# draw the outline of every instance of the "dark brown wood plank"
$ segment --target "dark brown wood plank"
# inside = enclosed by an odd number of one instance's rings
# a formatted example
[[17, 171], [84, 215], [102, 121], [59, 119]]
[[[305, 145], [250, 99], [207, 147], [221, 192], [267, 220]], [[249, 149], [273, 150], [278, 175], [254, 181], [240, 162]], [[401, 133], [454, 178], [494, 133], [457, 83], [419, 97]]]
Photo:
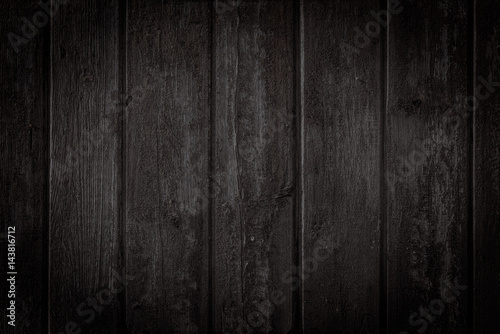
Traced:
[[128, 103], [126, 124], [126, 176], [127, 272], [136, 278], [129, 283], [127, 290], [127, 323], [131, 332], [202, 332], [208, 329], [208, 276], [209, 270], [208, 241], [209, 226], [208, 195], [210, 107], [210, 3], [202, 1], [145, 1], [131, 0], [128, 9], [127, 48], [127, 79]]
[[294, 142], [295, 130], [293, 124], [293, 45], [292, 1], [220, 1], [216, 8], [215, 35], [216, 85], [215, 89], [214, 174], [213, 198], [214, 206], [214, 311], [215, 331], [220, 332], [250, 331], [259, 332], [287, 332], [292, 329], [292, 286], [283, 280], [283, 274], [292, 269], [294, 209]]
[[475, 275], [474, 288], [474, 326], [476, 333], [500, 333], [500, 327], [500, 197], [500, 49], [500, 22], [498, 18], [500, 11], [500, 2], [492, 1], [476, 1], [476, 44], [475, 48], [476, 62], [474, 128], [474, 209]]
[[303, 16], [304, 84], [303, 119], [303, 171], [304, 193], [303, 216], [304, 232], [303, 277], [304, 291], [304, 328], [305, 332], [377, 333], [379, 321], [379, 291], [380, 147], [381, 83], [380, 36], [376, 36], [366, 44], [356, 41], [356, 29], [364, 29], [366, 23], [374, 20], [370, 15], [370, 10], [378, 11], [379, 1], [350, 1], [342, 2], [320, 1], [304, 1]]
[[[387, 121], [386, 126], [387, 180], [388, 274], [388, 319], [389, 333], [404, 331], [409, 333], [426, 332], [465, 333], [467, 318], [467, 297], [463, 286], [467, 284], [467, 228], [469, 197], [468, 186], [469, 164], [468, 144], [470, 140], [465, 99], [467, 95], [467, 1], [446, 0], [442, 1], [424, 0], [401, 3], [402, 12], [393, 17], [389, 27]], [[459, 285], [454, 294], [449, 285], [454, 286]]]
[[117, 333], [121, 310], [119, 293], [124, 290], [115, 273], [122, 274], [120, 256], [119, 204], [121, 152], [120, 110], [117, 106], [116, 94], [119, 82], [119, 16], [118, 1], [103, 1], [94, 0], [72, 2], [61, 8], [54, 18], [52, 38], [52, 56], [53, 104], [51, 114], [51, 124], [50, 223], [50, 332], [77, 332], [79, 328], [86, 332]]
[[[0, 333], [41, 333], [44, 325], [46, 297], [44, 263], [45, 259], [44, 234], [46, 194], [46, 132], [45, 119], [47, 111], [44, 107], [44, 67], [43, 63], [44, 50], [47, 46], [47, 40], [44, 35], [45, 26], [40, 26], [32, 37], [29, 31], [25, 29], [28, 39], [23, 34], [23, 17], [31, 21], [34, 14], [40, 10], [35, 1], [0, 2], [0, 34], [2, 41], [0, 48], [0, 149], [1, 153], [0, 168], [0, 269], [2, 280], [0, 287], [1, 304]], [[8, 227], [15, 227], [15, 270], [10, 270], [7, 265]], [[15, 286], [15, 299], [7, 298], [10, 285], [6, 282], [7, 272], [17, 271]], [[16, 312], [15, 327], [9, 325], [6, 310], [11, 300], [15, 301]]]

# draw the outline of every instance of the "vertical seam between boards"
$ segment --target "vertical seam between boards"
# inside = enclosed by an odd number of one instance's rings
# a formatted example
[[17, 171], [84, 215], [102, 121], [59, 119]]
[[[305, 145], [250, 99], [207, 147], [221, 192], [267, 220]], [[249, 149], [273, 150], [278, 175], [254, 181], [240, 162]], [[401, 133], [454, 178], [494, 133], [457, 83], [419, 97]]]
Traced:
[[[385, 139], [386, 135], [386, 120], [387, 108], [389, 97], [389, 31], [390, 27], [388, 23], [385, 31], [381, 34], [380, 65], [380, 113], [380, 136], [379, 140], [380, 150], [380, 162], [379, 166], [380, 184], [380, 229], [379, 242], [380, 246], [379, 281], [379, 309], [380, 314], [379, 321], [380, 333], [386, 333], [388, 329], [388, 286], [387, 263], [388, 250], [387, 249], [387, 235], [388, 231], [387, 224], [387, 202], [386, 171], [387, 168], [386, 157]], [[389, 7], [388, 0], [381, 0], [380, 3], [381, 10], [387, 10]]]
[[[43, 119], [45, 131], [43, 140], [45, 148], [43, 164], [45, 170], [44, 181], [44, 194], [45, 199], [42, 204], [43, 208], [43, 231], [42, 240], [43, 248], [42, 283], [43, 287], [42, 304], [42, 320], [41, 327], [46, 329], [50, 333], [50, 267], [51, 263], [50, 258], [50, 186], [51, 164], [51, 130], [52, 108], [53, 85], [52, 74], [52, 64], [53, 18], [51, 15], [49, 24], [42, 40], [43, 46], [43, 50], [42, 61], [44, 65], [42, 69], [43, 81], [42, 105]], [[53, 6], [53, 0], [50, 5]]]
[[304, 244], [303, 240], [304, 234], [304, 179], [303, 175], [304, 161], [304, 122], [303, 103], [304, 99], [303, 94], [304, 72], [303, 54], [304, 50], [303, 45], [303, 0], [295, 0], [292, 5], [293, 37], [293, 64], [294, 68], [293, 83], [293, 116], [295, 132], [294, 147], [295, 163], [294, 174], [296, 194], [294, 202], [294, 244], [292, 264], [297, 267], [298, 273], [301, 281], [299, 287], [292, 295], [292, 308], [293, 312], [292, 325], [294, 332], [304, 332], [304, 288], [302, 280]]
[[209, 236], [208, 255], [208, 271], [209, 269], [208, 278], [208, 326], [212, 332], [215, 332], [215, 323], [214, 319], [215, 311], [215, 305], [214, 300], [215, 289], [213, 281], [215, 268], [214, 263], [214, 226], [213, 220], [214, 210], [214, 186], [213, 182], [214, 164], [215, 159], [214, 155], [215, 137], [215, 119], [214, 119], [216, 103], [216, 42], [215, 35], [216, 15], [215, 8], [217, 0], [210, 1], [210, 88], [210, 101], [209, 124], [209, 138], [208, 167], [208, 177], [209, 182], [208, 187], [208, 232]]
[[[468, 201], [467, 224], [467, 283], [468, 287], [467, 296], [467, 328], [469, 333], [474, 333], [475, 328], [474, 323], [474, 309], [475, 305], [474, 300], [475, 258], [475, 245], [474, 238], [475, 234], [474, 213], [474, 208], [475, 160], [474, 137], [475, 119], [475, 108], [477, 107], [474, 97], [471, 102], [470, 115], [467, 119], [467, 131], [469, 135], [468, 148]], [[476, 61], [475, 57], [476, 41], [476, 19], [475, 14], [476, 4], [476, 0], [468, 0], [467, 3], [467, 89], [467, 96], [475, 96], [475, 90], [474, 86], [476, 71], [475, 65]], [[467, 103], [465, 107], [470, 107]]]
[[[126, 238], [126, 149], [126, 129], [127, 107], [126, 103], [127, 83], [127, 21], [128, 15], [127, 10], [128, 4], [128, 0], [120, 0], [118, 4], [119, 28], [118, 26], [119, 40], [119, 94], [120, 107], [121, 149], [120, 171], [121, 175], [119, 221], [119, 225], [120, 236], [119, 234], [120, 245], [121, 271], [126, 274], [127, 265]], [[121, 312], [120, 317], [122, 320], [118, 326], [125, 334], [127, 331], [127, 321], [126, 317], [127, 311], [127, 289], [125, 288], [122, 293], [120, 300]]]

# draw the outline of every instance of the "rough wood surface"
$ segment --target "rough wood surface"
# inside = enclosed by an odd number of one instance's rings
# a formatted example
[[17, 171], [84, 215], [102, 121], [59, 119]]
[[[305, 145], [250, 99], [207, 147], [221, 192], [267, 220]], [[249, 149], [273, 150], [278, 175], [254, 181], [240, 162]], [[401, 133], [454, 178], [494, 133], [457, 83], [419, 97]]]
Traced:
[[468, 187], [469, 167], [468, 144], [470, 139], [465, 99], [467, 95], [467, 10], [466, 0], [401, 2], [402, 12], [393, 17], [389, 27], [388, 46], [388, 87], [386, 125], [387, 180], [388, 274], [388, 321], [389, 331], [465, 333], [467, 318], [467, 296], [463, 288], [455, 289], [459, 296], [454, 295], [448, 286], [467, 285], [467, 257], [467, 227], [469, 198]]
[[475, 94], [477, 107], [474, 112], [474, 174], [475, 178], [474, 191], [474, 216], [475, 266], [474, 270], [475, 278], [473, 295], [474, 299], [474, 328], [477, 333], [500, 333], [500, 176], [500, 83], [500, 27], [500, 22], [497, 17], [500, 12], [500, 3], [496, 1], [477, 1], [476, 17], [477, 27], [475, 52], [476, 58]]
[[127, 48], [127, 67], [126, 172], [126, 232], [127, 273], [133, 277], [127, 288], [127, 322], [130, 332], [202, 332], [208, 328], [208, 278], [208, 245], [209, 241], [208, 196], [210, 105], [210, 6], [209, 2], [163, 1], [130, 1], [128, 9]]
[[[36, 8], [36, 1], [24, 1], [22, 2], [1, 2], [0, 7], [1, 26], [0, 33], [2, 40], [0, 47], [0, 149], [1, 153], [0, 168], [0, 268], [1, 274], [0, 295], [1, 304], [0, 333], [40, 333], [45, 323], [46, 283], [44, 277], [46, 261], [44, 243], [44, 228], [46, 201], [46, 137], [45, 119], [47, 111], [44, 107], [44, 79], [43, 50], [49, 45], [42, 32], [20, 45], [17, 53], [7, 37], [10, 32], [22, 37], [23, 17], [31, 18]], [[7, 264], [7, 232], [9, 226], [15, 227], [16, 253], [16, 328], [7, 324], [6, 310], [8, 301], [7, 296], [9, 285], [6, 281], [8, 271]]]
[[[391, 1], [262, 0], [172, 1], [154, 0], [64, 1], [50, 17], [42, 12], [49, 2], [1, 2], [0, 50], [0, 275], [7, 273], [7, 226], [16, 226], [17, 278], [17, 327], [13, 331], [4, 317], [8, 284], [0, 283], [0, 333], [80, 332], [85, 333], [307, 332], [370, 333], [500, 333], [500, 82], [500, 5], [494, 0], [425, 0]], [[19, 35], [33, 33], [14, 50], [9, 40], [11, 31]], [[392, 10], [388, 24], [381, 6]], [[474, 113], [468, 103], [474, 94]], [[38, 17], [36, 32], [30, 24]]]
[[327, 332], [333, 330], [340, 333], [378, 333], [379, 272], [380, 166], [380, 117], [381, 113], [380, 60], [380, 40], [377, 36], [361, 49], [361, 43], [356, 42], [356, 28], [364, 30], [365, 23], [373, 20], [369, 11], [378, 11], [378, 1], [352, 1], [346, 2], [304, 1], [303, 15], [304, 91], [303, 111], [304, 141], [303, 155], [304, 203], [303, 207], [304, 241], [303, 257], [304, 287], [304, 332]]
[[213, 199], [214, 203], [214, 323], [216, 331], [287, 332], [292, 329], [292, 286], [283, 279], [283, 274], [292, 270], [293, 235], [294, 167], [293, 86], [293, 33], [291, 1], [259, 1], [239, 2], [227, 1], [218, 3], [214, 30], [215, 40], [214, 175]]
[[50, 143], [50, 205], [49, 210], [50, 228], [50, 332], [71, 332], [73, 327], [91, 332], [117, 333], [120, 312], [119, 294], [110, 292], [119, 288], [113, 270], [121, 274], [119, 222], [120, 152], [120, 111], [116, 106], [117, 102], [114, 97], [119, 82], [118, 55], [118, 10], [117, 1], [94, 1], [72, 2], [61, 8], [54, 18], [52, 36], [52, 99]]

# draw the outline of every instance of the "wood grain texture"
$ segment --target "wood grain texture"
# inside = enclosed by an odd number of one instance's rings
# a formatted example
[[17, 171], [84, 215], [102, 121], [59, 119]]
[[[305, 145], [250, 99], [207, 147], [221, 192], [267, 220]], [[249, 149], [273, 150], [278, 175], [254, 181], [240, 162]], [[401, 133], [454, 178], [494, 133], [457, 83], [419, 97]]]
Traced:
[[393, 17], [389, 27], [388, 46], [388, 83], [386, 137], [387, 168], [388, 284], [388, 319], [389, 333], [404, 331], [411, 333], [422, 332], [465, 333], [467, 318], [467, 298], [464, 288], [456, 289], [459, 296], [453, 294], [449, 286], [467, 285], [467, 242], [469, 155], [468, 144], [470, 139], [465, 99], [467, 95], [467, 1], [426, 1], [401, 1], [402, 12]]
[[500, 22], [497, 17], [500, 12], [500, 4], [496, 1], [477, 1], [476, 16], [476, 68], [475, 87], [476, 105], [474, 121], [474, 220], [475, 263], [474, 302], [474, 328], [477, 333], [500, 333], [500, 256], [500, 190], [500, 83]]
[[[492, 0], [389, 0], [390, 20], [381, 12], [382, 0], [329, 1], [325, 0], [149, 0], [65, 1], [52, 15], [42, 14], [50, 0], [0, 3], [0, 60], [0, 277], [7, 271], [7, 226], [16, 226], [17, 256], [17, 327], [13, 330], [4, 317], [8, 284], [0, 283], [0, 333], [66, 333], [185, 333], [221, 332], [269, 333], [467, 333], [500, 333], [500, 39], [499, 2]], [[33, 34], [14, 48], [11, 34]]]
[[[0, 149], [1, 153], [0, 168], [0, 268], [1, 274], [0, 295], [1, 302], [0, 333], [41, 333], [44, 322], [46, 283], [44, 276], [44, 234], [46, 195], [45, 189], [46, 181], [45, 167], [46, 163], [45, 116], [43, 89], [44, 89], [43, 52], [49, 43], [40, 33], [18, 45], [9, 43], [8, 34], [13, 33], [23, 38], [22, 29], [23, 24], [22, 17], [31, 18], [36, 8], [36, 1], [24, 2], [1, 2], [0, 7], [1, 20], [0, 33], [2, 40], [0, 47]], [[9, 226], [15, 227], [16, 253], [16, 328], [8, 325], [7, 310], [9, 285], [6, 281], [8, 269], [7, 264], [7, 231]]]
[[213, 186], [214, 218], [214, 323], [216, 332], [289, 332], [292, 328], [292, 286], [283, 280], [283, 274], [292, 270], [294, 209], [294, 154], [293, 97], [293, 33], [291, 1], [256, 1], [240, 2], [217, 2], [214, 32], [215, 55], [214, 164]]
[[127, 286], [127, 328], [133, 333], [154, 332], [201, 332], [208, 329], [209, 222], [208, 197], [210, 106], [210, 3], [178, 1], [134, 1], [129, 1], [127, 37], [127, 75], [126, 164], [126, 179], [127, 273], [135, 278]]
[[51, 150], [50, 189], [50, 332], [72, 332], [68, 328], [80, 328], [86, 332], [117, 333], [121, 308], [118, 289], [123, 290], [112, 270], [121, 274], [119, 221], [120, 159], [120, 110], [114, 97], [118, 88], [118, 10], [117, 1], [96, 1], [70, 2], [54, 16], [52, 39], [52, 98], [50, 146]]
[[381, 98], [380, 41], [378, 36], [365, 45], [356, 41], [356, 29], [364, 29], [365, 23], [373, 20], [369, 11], [378, 11], [378, 1], [356, 1], [342, 2], [320, 1], [303, 1], [303, 42], [304, 61], [303, 76], [304, 93], [303, 108], [303, 154], [304, 202], [303, 206], [304, 242], [303, 256], [304, 312], [304, 332], [378, 333], [379, 274], [380, 164], [380, 118]]

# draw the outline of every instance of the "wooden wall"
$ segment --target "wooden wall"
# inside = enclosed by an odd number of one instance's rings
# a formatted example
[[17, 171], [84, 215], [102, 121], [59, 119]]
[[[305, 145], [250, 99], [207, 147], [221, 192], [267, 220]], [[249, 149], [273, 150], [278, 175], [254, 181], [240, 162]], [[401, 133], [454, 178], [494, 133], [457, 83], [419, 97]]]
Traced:
[[0, 333], [189, 333], [204, 332], [409, 333], [500, 333], [500, 81], [500, 6], [495, 0], [350, 0], [223, 0], [211, 1], [109, 0], [1, 2], [0, 88], [0, 135], [1, 278], [7, 276], [7, 228], [16, 226], [16, 327], [9, 326], [6, 314], [8, 285], [0, 285], [1, 306]]

